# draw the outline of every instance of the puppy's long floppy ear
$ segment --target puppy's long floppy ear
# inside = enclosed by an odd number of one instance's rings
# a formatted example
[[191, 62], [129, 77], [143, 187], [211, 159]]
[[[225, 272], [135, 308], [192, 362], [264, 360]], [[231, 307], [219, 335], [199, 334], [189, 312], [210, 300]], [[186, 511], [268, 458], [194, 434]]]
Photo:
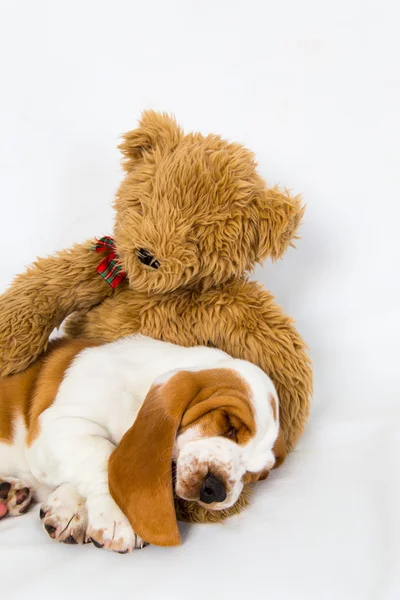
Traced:
[[284, 461], [286, 457], [287, 453], [286, 445], [282, 431], [281, 427], [279, 430], [278, 436], [273, 447], [273, 451], [275, 458], [275, 463], [273, 467], [274, 469], [279, 467]]
[[[284, 461], [286, 457], [287, 453], [286, 446], [282, 431], [283, 430], [279, 429], [279, 433], [272, 450], [275, 457], [275, 462], [272, 469], [278, 468]], [[243, 478], [244, 484], [252, 484], [258, 481], [267, 479], [271, 469], [267, 468], [259, 472], [246, 472]]]
[[148, 393], [135, 421], [112, 454], [109, 463], [109, 485], [111, 494], [129, 520], [135, 532], [148, 542], [156, 545], [171, 546], [180, 544], [180, 536], [176, 520], [173, 495], [172, 478], [172, 454], [175, 437], [181, 421], [181, 416], [185, 408], [185, 392], [173, 399], [171, 391], [166, 390], [166, 384], [153, 386]]
[[148, 542], [156, 545], [169, 546], [180, 544], [180, 537], [175, 512], [172, 479], [172, 456], [174, 443], [180, 426], [188, 427], [203, 417], [222, 410], [239, 420], [242, 426], [251, 430], [254, 426], [253, 416], [248, 406], [246, 395], [239, 389], [227, 386], [222, 373], [223, 369], [215, 369], [210, 371], [190, 372], [181, 371], [174, 375], [164, 384], [154, 386], [150, 389], [135, 421], [112, 454], [109, 463], [109, 485], [111, 494], [132, 525], [135, 532]]

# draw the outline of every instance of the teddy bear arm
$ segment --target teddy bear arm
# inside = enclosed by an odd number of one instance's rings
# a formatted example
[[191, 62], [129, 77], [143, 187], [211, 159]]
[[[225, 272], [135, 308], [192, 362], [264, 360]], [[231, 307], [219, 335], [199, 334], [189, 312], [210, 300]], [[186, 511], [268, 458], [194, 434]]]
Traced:
[[210, 339], [213, 345], [238, 358], [248, 360], [258, 365], [271, 377], [277, 390], [280, 404], [280, 420], [288, 452], [292, 449], [301, 435], [309, 415], [310, 401], [312, 390], [312, 375], [311, 362], [306, 351], [306, 345], [293, 325], [292, 321], [276, 303], [272, 295], [255, 283], [247, 283], [235, 292], [227, 304], [217, 309], [217, 314], [212, 318], [213, 326]]
[[55, 327], [59, 326], [67, 315], [76, 310], [86, 310], [114, 292], [95, 270], [103, 257], [91, 250], [91, 243], [87, 242], [49, 257], [39, 259], [22, 274], [16, 277], [9, 289], [0, 297], [0, 376], [4, 376], [24, 369], [43, 352], [47, 345], [49, 336]]
[[[126, 285], [117, 287], [112, 296], [108, 298], [103, 302], [86, 311], [83, 310], [75, 312], [69, 316], [65, 323], [65, 332], [67, 336], [72, 338], [83, 337], [91, 340], [103, 342], [111, 342], [122, 337], [135, 334], [141, 332], [141, 322], [143, 318], [143, 314], [148, 308], [148, 299], [136, 296], [135, 292]], [[157, 337], [156, 332], [145, 332], [153, 337]]]

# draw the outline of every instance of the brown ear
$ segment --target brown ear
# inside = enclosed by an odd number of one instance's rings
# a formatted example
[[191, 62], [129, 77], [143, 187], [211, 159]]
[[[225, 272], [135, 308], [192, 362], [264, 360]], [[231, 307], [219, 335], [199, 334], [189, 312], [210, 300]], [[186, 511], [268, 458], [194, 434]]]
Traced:
[[142, 157], [145, 152], [148, 152], [157, 147], [164, 148], [168, 146], [172, 147], [178, 143], [183, 134], [181, 129], [176, 122], [174, 118], [164, 113], [158, 113], [152, 110], [148, 110], [143, 112], [138, 128], [123, 135], [123, 142], [118, 146], [124, 157], [123, 162], [124, 169], [129, 172], [135, 165], [136, 161]]
[[180, 536], [176, 519], [173, 496], [172, 477], [172, 456], [174, 441], [181, 417], [178, 407], [174, 414], [171, 410], [171, 404], [160, 386], [156, 386], [151, 388], [132, 427], [126, 433], [109, 459], [109, 486], [111, 494], [132, 525], [134, 531], [146, 541], [155, 545], [170, 546], [180, 544]]
[[257, 260], [261, 262], [269, 256], [273, 259], [280, 258], [284, 253], [289, 245], [293, 245], [293, 240], [297, 239], [296, 232], [304, 212], [300, 196], [291, 196], [287, 190], [281, 190], [277, 187], [263, 191], [260, 207], [259, 238], [259, 243], [257, 256]]
[[273, 452], [275, 456], [275, 460], [274, 469], [278, 467], [283, 463], [285, 459], [287, 454], [286, 445], [282, 431], [281, 427], [279, 430], [278, 436], [273, 447]]
[[162, 546], [180, 545], [180, 537], [175, 513], [172, 480], [172, 457], [174, 442], [184, 414], [189, 405], [198, 403], [197, 397], [200, 390], [197, 378], [198, 374], [182, 371], [169, 379], [165, 384], [153, 386], [148, 393], [135, 421], [112, 454], [109, 463], [109, 485], [111, 494], [132, 525], [136, 533], [149, 543]]
[[[272, 468], [274, 469], [280, 466], [284, 461], [287, 455], [286, 446], [283, 435], [281, 429], [280, 429], [272, 451], [273, 451], [275, 458], [275, 463]], [[256, 473], [250, 472], [246, 472], [243, 478], [243, 483], [246, 485], [255, 483], [260, 480], [264, 480], [268, 477], [270, 470], [265, 468], [264, 470]]]

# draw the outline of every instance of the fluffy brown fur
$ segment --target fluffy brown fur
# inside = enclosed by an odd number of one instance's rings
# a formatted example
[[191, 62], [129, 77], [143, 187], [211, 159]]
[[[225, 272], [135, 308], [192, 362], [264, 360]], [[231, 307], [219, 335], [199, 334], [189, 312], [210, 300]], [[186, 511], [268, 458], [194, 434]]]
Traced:
[[[215, 346], [235, 356], [252, 361], [265, 370], [275, 383], [280, 398], [281, 424], [287, 450], [292, 449], [302, 432], [309, 413], [309, 400], [312, 389], [312, 372], [304, 343], [290, 319], [275, 302], [271, 294], [246, 278], [256, 264], [269, 256], [274, 259], [281, 257], [294, 238], [303, 213], [300, 199], [283, 190], [267, 187], [257, 172], [253, 154], [238, 144], [228, 143], [217, 136], [185, 135], [173, 119], [165, 115], [149, 111], [144, 113], [138, 128], [126, 134], [121, 146], [126, 174], [115, 199], [116, 218], [114, 236], [122, 265], [129, 277], [114, 291], [95, 271], [102, 256], [91, 251], [89, 242], [36, 262], [27, 272], [17, 277], [10, 289], [0, 297], [0, 375], [21, 371], [44, 351], [50, 332], [72, 313], [66, 328], [70, 336], [106, 341], [137, 332], [160, 339], [188, 346], [201, 344]], [[212, 515], [194, 504], [179, 509], [181, 515], [195, 521], [222, 519], [227, 514]], [[157, 270], [138, 261], [138, 251], [141, 247], [150, 252], [160, 264]], [[239, 511], [245, 502], [239, 501], [228, 513]]]

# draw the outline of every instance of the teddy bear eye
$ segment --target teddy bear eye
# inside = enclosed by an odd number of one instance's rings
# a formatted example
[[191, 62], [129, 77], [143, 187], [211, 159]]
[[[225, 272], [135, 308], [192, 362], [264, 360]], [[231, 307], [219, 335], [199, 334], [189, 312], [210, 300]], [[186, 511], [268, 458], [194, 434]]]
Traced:
[[140, 262], [155, 269], [159, 269], [160, 263], [148, 250], [141, 248], [140, 247], [137, 251], [137, 255]]

